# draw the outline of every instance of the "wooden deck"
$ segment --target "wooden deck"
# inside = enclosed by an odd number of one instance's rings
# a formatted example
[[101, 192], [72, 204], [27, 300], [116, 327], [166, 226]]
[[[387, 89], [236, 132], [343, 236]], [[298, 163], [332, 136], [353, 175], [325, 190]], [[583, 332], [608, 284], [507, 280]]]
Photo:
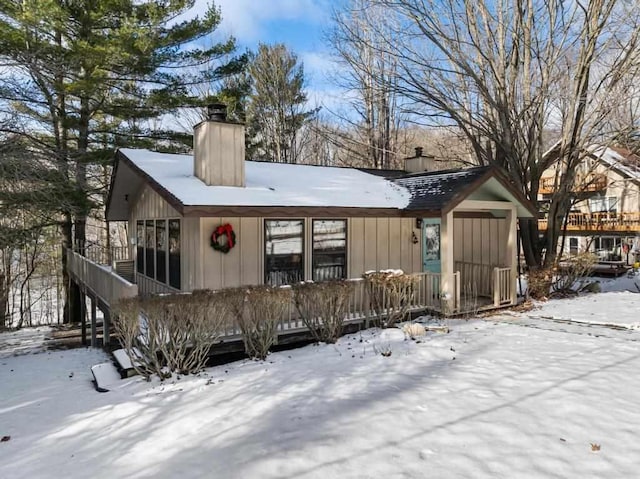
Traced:
[[[593, 193], [606, 190], [607, 186], [607, 179], [606, 175], [600, 174], [591, 174], [586, 176], [576, 178], [574, 187], [570, 190], [576, 193]], [[539, 189], [539, 193], [545, 195], [553, 194], [557, 190], [558, 184], [558, 180], [554, 176], [550, 177], [545, 177], [541, 178]]]
[[[604, 212], [606, 213], [569, 213], [567, 221], [567, 231], [580, 232], [630, 232], [640, 232], [640, 212], [612, 213]], [[546, 230], [548, 225], [547, 219], [538, 219], [538, 224], [539, 230]]]
[[[442, 274], [426, 272], [416, 274], [419, 279], [408, 311], [414, 315], [428, 313], [445, 316], [460, 316], [503, 307], [515, 303], [515, 274], [511, 269], [487, 265], [475, 265], [471, 263], [456, 263], [458, 270], [449, 278], [442, 278]], [[91, 345], [98, 345], [96, 308], [100, 309], [104, 316], [104, 344], [109, 345], [111, 340], [109, 333], [111, 309], [119, 299], [138, 296], [138, 286], [124, 278], [112, 267], [99, 264], [75, 252], [69, 251], [69, 270], [73, 279], [90, 299]], [[364, 278], [350, 279], [354, 286], [345, 319], [345, 328], [354, 328], [368, 327], [373, 319]], [[292, 301], [285, 316], [277, 327], [280, 342], [303, 340], [307, 335], [307, 330]], [[241, 344], [239, 326], [235, 324], [224, 331], [221, 340], [223, 344]], [[446, 297], [441, 294], [441, 286], [445, 279], [452, 289]], [[461, 285], [479, 285], [474, 287], [461, 287]], [[82, 317], [86, 317], [89, 311], [84, 311]], [[220, 349], [229, 350], [228, 346]]]

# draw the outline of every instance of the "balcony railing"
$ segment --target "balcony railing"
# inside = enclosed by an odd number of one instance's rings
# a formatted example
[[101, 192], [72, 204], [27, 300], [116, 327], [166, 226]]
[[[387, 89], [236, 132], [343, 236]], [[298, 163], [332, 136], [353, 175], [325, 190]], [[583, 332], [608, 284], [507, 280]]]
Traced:
[[[629, 232], [640, 231], [640, 212], [613, 213], [609, 212], [603, 212], [599, 213], [569, 213], [567, 221], [567, 231], [594, 231], [617, 232]], [[547, 218], [539, 219], [538, 225], [540, 230], [546, 230], [548, 226]]]
[[[604, 175], [588, 175], [586, 176], [575, 178], [575, 183], [571, 190], [573, 193], [591, 193], [606, 190], [607, 186], [607, 177]], [[558, 179], [555, 177], [543, 177], [540, 182], [539, 193], [542, 194], [552, 194], [558, 189]]]

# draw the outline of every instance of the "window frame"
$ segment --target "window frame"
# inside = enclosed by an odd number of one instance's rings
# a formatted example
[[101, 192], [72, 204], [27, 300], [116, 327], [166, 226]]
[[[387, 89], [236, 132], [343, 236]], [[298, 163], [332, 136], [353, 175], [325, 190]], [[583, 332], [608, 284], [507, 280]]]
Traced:
[[[311, 221], [310, 235], [311, 257], [311, 276], [313, 281], [343, 280], [348, 278], [348, 260], [349, 256], [348, 247], [349, 234], [348, 221], [346, 218], [313, 218]], [[316, 278], [316, 266], [315, 255], [316, 251], [314, 247], [315, 245], [314, 238], [315, 240], [315, 226], [316, 222], [342, 222], [344, 225], [344, 256], [343, 275], [339, 278], [332, 278], [325, 280], [320, 280]]]
[[[271, 285], [268, 281], [268, 267], [267, 240], [267, 222], [287, 221], [288, 222], [300, 222], [302, 227], [301, 234], [301, 265], [302, 269], [301, 274], [302, 281], [306, 280], [307, 265], [306, 262], [306, 218], [263, 218], [263, 236], [262, 240], [263, 246], [263, 283], [266, 285]], [[272, 285], [275, 286], [282, 286], [280, 285]]]

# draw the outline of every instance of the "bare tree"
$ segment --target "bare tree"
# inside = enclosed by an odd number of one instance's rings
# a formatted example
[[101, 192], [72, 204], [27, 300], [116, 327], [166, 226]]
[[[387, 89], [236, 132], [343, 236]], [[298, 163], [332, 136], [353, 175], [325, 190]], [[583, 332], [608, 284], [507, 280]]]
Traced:
[[365, 0], [351, 0], [345, 10], [334, 10], [333, 17], [334, 26], [329, 35], [329, 41], [333, 49], [339, 68], [334, 80], [348, 92], [347, 96], [350, 109], [346, 114], [337, 113], [354, 134], [343, 138], [352, 140], [343, 142], [349, 147], [351, 155], [363, 158], [365, 165], [369, 167], [387, 169], [394, 166], [398, 148], [398, 131], [401, 121], [397, 101], [397, 59], [383, 48], [385, 31], [380, 31], [384, 10]]
[[[536, 204], [541, 176], [550, 165], [550, 157], [543, 155], [545, 147], [545, 129], [554, 124], [560, 134], [561, 185], [572, 185], [581, 150], [594, 139], [591, 133], [601, 135], [602, 131], [596, 128], [617, 99], [610, 95], [626, 76], [636, 74], [638, 58], [639, 5], [612, 0], [566, 2], [554, 0], [371, 0], [371, 4], [385, 12], [368, 25], [370, 31], [365, 35], [356, 30], [350, 32], [350, 42], [363, 45], [395, 59], [397, 71], [396, 92], [413, 113], [413, 120], [436, 126], [455, 127], [464, 135], [478, 164], [493, 164], [508, 172], [511, 182]], [[562, 222], [570, 203], [568, 187], [561, 187], [551, 198], [547, 239], [539, 245], [537, 221], [521, 221], [520, 228], [525, 256], [530, 266], [541, 264], [543, 250], [546, 249], [545, 264], [553, 263]]]

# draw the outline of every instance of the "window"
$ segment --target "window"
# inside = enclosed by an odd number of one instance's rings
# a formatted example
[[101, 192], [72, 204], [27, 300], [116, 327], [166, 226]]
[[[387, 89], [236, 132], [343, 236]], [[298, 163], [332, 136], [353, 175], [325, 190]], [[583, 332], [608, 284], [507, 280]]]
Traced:
[[608, 197], [602, 196], [597, 196], [599, 197], [589, 198], [589, 205], [591, 213], [609, 212], [616, 213], [617, 211], [617, 205], [618, 201], [617, 197], [613, 196]]
[[166, 249], [167, 245], [166, 228], [166, 220], [157, 220], [156, 225], [155, 234], [156, 248], [155, 252], [156, 256], [156, 278], [159, 282], [166, 283], [167, 257]]
[[572, 255], [576, 255], [578, 252], [578, 238], [576, 237], [570, 237], [569, 240], [569, 253]]
[[313, 271], [313, 281], [321, 281], [335, 279], [342, 279], [346, 277], [346, 230], [347, 228], [345, 220], [314, 220], [313, 223], [312, 255]]
[[265, 284], [278, 285], [297, 283], [304, 280], [304, 226], [302, 220], [265, 220]]
[[154, 220], [147, 220], [145, 230], [146, 239], [145, 244], [145, 274], [147, 277], [154, 278], [155, 276], [155, 270], [154, 266], [155, 262], [154, 254], [155, 246], [155, 241]]
[[180, 220], [168, 220], [169, 244], [169, 285], [174, 288], [181, 289], [180, 248]]
[[142, 274], [144, 274], [144, 252], [145, 240], [144, 225], [144, 221], [138, 220], [136, 224], [136, 237], [137, 253], [136, 257], [137, 265], [137, 271]]

